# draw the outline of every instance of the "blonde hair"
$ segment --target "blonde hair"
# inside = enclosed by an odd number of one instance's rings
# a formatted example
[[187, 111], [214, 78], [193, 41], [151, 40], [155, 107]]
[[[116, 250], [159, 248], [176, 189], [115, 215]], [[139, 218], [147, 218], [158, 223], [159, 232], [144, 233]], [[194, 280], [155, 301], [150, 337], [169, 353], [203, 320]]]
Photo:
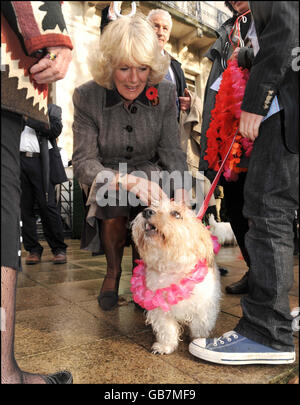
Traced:
[[101, 33], [98, 55], [97, 59], [90, 66], [91, 73], [95, 81], [102, 86], [108, 89], [112, 89], [114, 85], [112, 76], [115, 69], [122, 64], [137, 66], [146, 66], [150, 67], [150, 72], [148, 80], [148, 85], [154, 85], [160, 82], [164, 77], [168, 69], [170, 62], [168, 55], [162, 55], [155, 32], [151, 24], [145, 18], [140, 15], [129, 17], [125, 16], [109, 23]]

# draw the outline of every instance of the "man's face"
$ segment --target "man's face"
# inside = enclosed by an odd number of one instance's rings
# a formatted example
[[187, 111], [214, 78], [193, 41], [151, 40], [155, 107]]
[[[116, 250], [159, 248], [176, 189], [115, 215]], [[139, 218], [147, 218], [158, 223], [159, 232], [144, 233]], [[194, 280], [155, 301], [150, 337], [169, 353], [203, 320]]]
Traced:
[[153, 23], [156, 34], [158, 38], [161, 49], [165, 49], [164, 48], [170, 37], [171, 29], [170, 21], [163, 15], [158, 14], [151, 17], [151, 22]]
[[249, 10], [249, 5], [248, 1], [230, 1], [230, 3], [234, 9], [239, 13], [237, 14], [241, 14]]

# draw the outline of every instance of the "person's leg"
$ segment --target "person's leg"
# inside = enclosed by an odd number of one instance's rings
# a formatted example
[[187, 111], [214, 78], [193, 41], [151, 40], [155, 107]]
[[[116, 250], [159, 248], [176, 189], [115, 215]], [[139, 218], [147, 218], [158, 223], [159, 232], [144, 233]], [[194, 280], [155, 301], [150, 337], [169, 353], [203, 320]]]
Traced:
[[22, 128], [22, 117], [2, 110], [1, 119], [1, 312], [1, 382], [4, 384], [35, 384], [56, 383], [63, 384], [72, 382], [72, 375], [68, 372], [60, 372], [50, 376], [46, 376], [24, 372], [19, 368], [14, 354], [15, 312], [16, 298], [17, 272], [21, 270], [20, 214], [20, 160], [19, 155], [20, 136]]
[[121, 265], [124, 249], [126, 242], [127, 226], [126, 228], [127, 221], [127, 217], [119, 217], [115, 218], [102, 220], [101, 227], [101, 241], [107, 262], [107, 273], [103, 282], [98, 300], [102, 309], [107, 310], [112, 309], [117, 304], [118, 298], [118, 288], [122, 270]]
[[58, 207], [56, 203], [55, 187], [50, 181], [48, 191], [48, 202], [46, 198], [43, 185], [43, 177], [41, 161], [39, 157], [35, 157], [33, 158], [27, 158], [26, 163], [26, 172], [30, 180], [29, 179], [33, 192], [34, 198], [37, 202], [43, 228], [44, 236], [54, 255], [60, 252], [66, 252], [67, 245], [64, 242], [64, 238], [62, 221]]
[[251, 267], [249, 274], [249, 294], [241, 299], [243, 315], [234, 331], [227, 332], [217, 339], [197, 339], [191, 343], [189, 349], [192, 354], [202, 359], [223, 364], [286, 364], [295, 362], [295, 353], [292, 332], [292, 317], [290, 313], [288, 294], [293, 284], [293, 225], [294, 211], [298, 208], [299, 170], [299, 155], [290, 153], [284, 145], [281, 115], [277, 113], [261, 124], [259, 135], [255, 141], [251, 156], [245, 187], [245, 199], [244, 214], [249, 220], [249, 230], [246, 235], [246, 247], [250, 257]]
[[15, 305], [17, 278], [17, 271], [13, 270], [13, 269], [1, 266], [1, 308], [4, 313], [5, 323], [1, 332], [1, 382], [4, 384], [45, 384], [46, 382], [43, 377], [37, 374], [31, 374], [20, 370], [15, 359], [14, 352], [14, 345]]
[[293, 283], [293, 226], [294, 212], [298, 207], [299, 175], [299, 155], [290, 153], [284, 145], [281, 115], [278, 113], [271, 117], [262, 124], [260, 134], [255, 142], [251, 157], [249, 170], [245, 185], [245, 200], [244, 215], [249, 218], [249, 231], [246, 236], [246, 244], [251, 260], [251, 269], [249, 273], [249, 296], [243, 297], [242, 301], [243, 315], [237, 328], [240, 333], [254, 340], [279, 350], [294, 351], [292, 332], [292, 318], [290, 313], [288, 293]]
[[5, 384], [16, 383], [45, 383], [42, 377], [35, 375], [31, 375], [20, 370], [15, 360], [14, 351], [15, 313], [16, 296], [17, 274], [21, 269], [20, 217], [20, 161], [19, 154], [20, 136], [22, 128], [22, 117], [8, 112], [3, 112], [1, 116], [1, 301], [2, 315], [4, 315], [4, 321], [1, 325], [1, 382]]
[[250, 266], [250, 260], [248, 252], [245, 245], [245, 236], [248, 230], [249, 230], [248, 219], [244, 217], [243, 213], [244, 201], [244, 186], [246, 177], [246, 173], [240, 173], [237, 182], [228, 182], [224, 180], [223, 182], [226, 210], [227, 215], [230, 223], [243, 257], [247, 265], [248, 269], [241, 279], [225, 287], [226, 292], [230, 294], [243, 294], [248, 292], [248, 278]]
[[41, 219], [45, 237], [50, 247], [53, 254], [55, 255], [61, 252], [66, 253], [67, 246], [64, 241], [63, 226], [59, 208], [56, 202], [55, 193], [55, 186], [50, 182], [48, 192], [48, 203], [46, 203], [44, 196], [39, 194], [39, 198], [38, 203], [40, 210]]
[[64, 384], [72, 382], [72, 377], [70, 373], [66, 371], [56, 373], [50, 376], [30, 373], [24, 371], [20, 369], [15, 359], [14, 350], [15, 318], [16, 292], [18, 271], [8, 267], [1, 266], [1, 307], [3, 319], [1, 317], [1, 384]]
[[31, 168], [32, 160], [37, 158], [32, 158], [24, 156], [21, 156], [21, 208], [22, 230], [22, 234], [23, 242], [25, 250], [31, 253], [35, 253], [41, 256], [43, 251], [43, 248], [38, 241], [37, 229], [36, 220], [36, 216], [34, 211], [35, 197], [35, 193], [33, 184], [31, 180], [34, 175]]
[[249, 255], [245, 246], [245, 235], [249, 229], [248, 220], [243, 214], [244, 200], [244, 186], [246, 177], [246, 173], [240, 173], [237, 181], [233, 182], [228, 182], [224, 180], [222, 183], [223, 184], [224, 194], [226, 209], [226, 213], [239, 246], [244, 259], [249, 269], [250, 267], [250, 262]]

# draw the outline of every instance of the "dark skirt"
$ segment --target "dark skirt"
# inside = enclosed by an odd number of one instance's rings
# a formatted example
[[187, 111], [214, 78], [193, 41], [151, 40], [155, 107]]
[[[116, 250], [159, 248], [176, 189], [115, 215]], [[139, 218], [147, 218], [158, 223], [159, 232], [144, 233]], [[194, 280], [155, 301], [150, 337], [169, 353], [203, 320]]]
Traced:
[[20, 197], [21, 193], [20, 180], [20, 137], [22, 129], [22, 116], [3, 110], [1, 116], [1, 266], [10, 268], [21, 271], [21, 248], [20, 209]]
[[[127, 217], [127, 228], [128, 228], [126, 245], [129, 246], [131, 243], [131, 237], [130, 224], [139, 212], [145, 209], [146, 205], [144, 204], [133, 194], [124, 190], [116, 191], [108, 191], [104, 189], [100, 190], [103, 184], [100, 184], [96, 190], [92, 188], [87, 191], [86, 199], [89, 205], [86, 208], [86, 214], [81, 237], [81, 249], [85, 249], [100, 254], [104, 254], [102, 249], [100, 236], [101, 224], [103, 220], [119, 217]], [[131, 173], [134, 171], [141, 171], [147, 175], [148, 179], [159, 182], [160, 177], [161, 167], [151, 162], [144, 162], [134, 167], [127, 166], [127, 173]], [[117, 167], [111, 165], [110, 168], [117, 171]], [[174, 192], [171, 189], [171, 194]]]

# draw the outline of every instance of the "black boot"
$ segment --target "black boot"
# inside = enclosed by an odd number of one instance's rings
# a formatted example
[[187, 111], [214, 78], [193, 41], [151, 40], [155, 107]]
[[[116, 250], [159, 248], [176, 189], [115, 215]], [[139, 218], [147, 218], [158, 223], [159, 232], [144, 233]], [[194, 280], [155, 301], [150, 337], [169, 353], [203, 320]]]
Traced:
[[243, 277], [238, 281], [226, 287], [225, 289], [228, 294], [243, 294], [248, 293], [248, 279], [249, 271], [247, 271]]

